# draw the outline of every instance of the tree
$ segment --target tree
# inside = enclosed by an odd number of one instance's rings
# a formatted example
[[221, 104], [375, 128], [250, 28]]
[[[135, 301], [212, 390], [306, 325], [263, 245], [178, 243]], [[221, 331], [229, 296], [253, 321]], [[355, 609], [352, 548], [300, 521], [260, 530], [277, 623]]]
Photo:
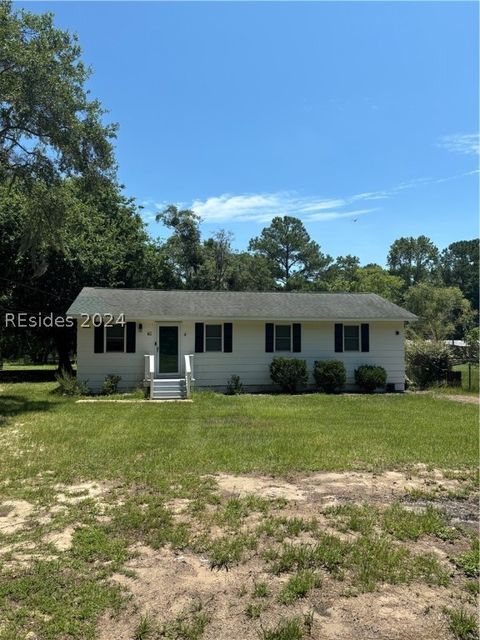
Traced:
[[375, 293], [390, 301], [397, 303], [400, 301], [403, 282], [400, 277], [392, 275], [378, 264], [370, 264], [359, 268], [355, 271], [351, 291], [358, 292]]
[[391, 274], [402, 278], [406, 288], [419, 283], [427, 281], [432, 281], [436, 278], [439, 261], [439, 253], [437, 248], [429, 238], [423, 235], [416, 238], [412, 237], [403, 237], [398, 239], [391, 245], [387, 260]]
[[273, 291], [276, 287], [276, 282], [271, 270], [271, 265], [265, 257], [260, 255], [253, 255], [247, 252], [233, 253], [232, 260], [232, 268], [228, 280], [228, 290], [235, 291]]
[[199, 274], [204, 257], [199, 226], [200, 218], [191, 210], [180, 210], [174, 205], [169, 205], [165, 210], [157, 215], [156, 220], [161, 222], [173, 232], [164, 245], [163, 249], [171, 265], [172, 270], [176, 274], [178, 282], [180, 288], [197, 289], [200, 283]]
[[301, 288], [317, 275], [319, 271], [327, 266], [331, 259], [321, 253], [319, 245], [310, 238], [301, 220], [290, 216], [274, 217], [270, 226], [263, 229], [259, 237], [253, 238], [249, 244], [249, 250], [256, 255], [263, 256], [269, 263], [274, 277], [280, 287], [288, 290]]
[[316, 284], [316, 288], [320, 290], [326, 290], [334, 292], [343, 292], [350, 291], [353, 285], [355, 278], [355, 274], [360, 265], [360, 260], [357, 256], [349, 255], [337, 257], [334, 263], [329, 265]]
[[469, 301], [474, 309], [479, 310], [479, 239], [474, 240], [454, 242], [447, 247], [441, 254], [441, 265], [442, 275], [445, 285], [450, 286], [458, 286]]
[[114, 170], [114, 159], [111, 141], [115, 137], [116, 126], [103, 124], [104, 113], [99, 102], [90, 98], [85, 85], [90, 73], [80, 59], [81, 52], [76, 36], [55, 27], [51, 13], [39, 15], [23, 10], [13, 11], [10, 1], [0, 0], [0, 184], [16, 184], [16, 188], [24, 190], [30, 201], [30, 220], [28, 240], [34, 243], [56, 241], [67, 210], [61, 199], [53, 201], [52, 195], [56, 194], [55, 186], [70, 176], [82, 177], [91, 188], [93, 182], [112, 179]]
[[220, 230], [211, 238], [205, 241], [203, 245], [203, 262], [200, 267], [200, 272], [199, 276], [202, 289], [211, 290], [224, 290], [228, 289], [228, 282], [232, 272], [233, 266], [233, 253], [231, 245], [233, 234], [224, 230]]
[[417, 335], [427, 339], [440, 340], [462, 336], [471, 325], [474, 317], [469, 301], [463, 297], [462, 293], [458, 287], [436, 287], [425, 282], [410, 288], [405, 295], [405, 305], [407, 309], [419, 316], [419, 320], [412, 325], [412, 331]]
[[[3, 295], [1, 300], [4, 311], [25, 312], [47, 315], [63, 316], [83, 286], [128, 287], [149, 287], [161, 285], [162, 264], [159, 249], [149, 238], [132, 201], [122, 196], [118, 185], [105, 182], [100, 192], [84, 192], [84, 181], [71, 179], [55, 187], [59, 192], [58, 197], [71, 204], [74, 209], [62, 228], [59, 247], [50, 247], [44, 256], [49, 267], [32, 280], [33, 263], [31, 255], [22, 251], [22, 239], [29, 224], [30, 201], [22, 191], [4, 187], [0, 189], [0, 271], [2, 275]], [[19, 329], [15, 332], [16, 341], [28, 339], [30, 352], [39, 345], [54, 343], [59, 357], [59, 369], [71, 371], [69, 355], [74, 345], [74, 333], [71, 328], [53, 328]]]

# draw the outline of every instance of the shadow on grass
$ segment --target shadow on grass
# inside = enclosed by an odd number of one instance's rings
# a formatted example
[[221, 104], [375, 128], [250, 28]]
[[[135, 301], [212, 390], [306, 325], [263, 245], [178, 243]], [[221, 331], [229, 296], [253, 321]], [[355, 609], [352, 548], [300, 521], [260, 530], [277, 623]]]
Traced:
[[55, 374], [58, 372], [54, 369], [47, 370], [37, 369], [29, 369], [7, 370], [9, 369], [0, 371], [0, 383], [14, 383], [37, 382], [50, 382], [55, 380]]
[[53, 403], [46, 401], [28, 399], [27, 397], [20, 395], [0, 395], [0, 427], [6, 426], [9, 418], [30, 412], [49, 411], [52, 407]]

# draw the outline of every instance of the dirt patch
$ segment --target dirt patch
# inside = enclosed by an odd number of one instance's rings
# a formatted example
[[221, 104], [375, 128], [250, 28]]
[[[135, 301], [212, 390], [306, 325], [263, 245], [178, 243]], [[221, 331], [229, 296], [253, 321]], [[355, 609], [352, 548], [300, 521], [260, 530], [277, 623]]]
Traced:
[[110, 486], [104, 483], [92, 482], [85, 482], [72, 485], [65, 485], [59, 484], [54, 487], [58, 492], [57, 499], [60, 503], [69, 504], [75, 504], [88, 498], [97, 499], [105, 494], [110, 490]]
[[467, 395], [447, 394], [443, 395], [435, 395], [436, 398], [445, 398], [456, 402], [480, 405], [480, 396]]
[[[220, 474], [212, 476], [218, 488], [220, 504], [210, 505], [199, 515], [188, 509], [189, 499], [177, 498], [166, 503], [171, 512], [191, 526], [190, 530], [201, 537], [204, 533], [210, 541], [227, 540], [244, 533], [255, 537], [259, 545], [244, 554], [240, 561], [228, 564], [228, 570], [212, 570], [209, 558], [190, 549], [179, 551], [166, 547], [157, 551], [143, 544], [132, 547], [133, 558], [125, 565], [127, 575], [119, 573], [112, 577], [132, 598], [126, 609], [116, 618], [106, 614], [100, 619], [99, 640], [131, 640], [144, 615], [159, 626], [199, 611], [208, 620], [201, 640], [259, 640], [262, 629], [273, 628], [284, 618], [311, 616], [311, 638], [326, 640], [418, 640], [446, 640], [451, 637], [443, 607], [468, 602], [463, 577], [449, 560], [470, 547], [469, 539], [465, 536], [445, 541], [433, 536], [422, 536], [417, 542], [392, 540], [392, 546], [403, 546], [413, 554], [431, 554], [453, 578], [449, 587], [430, 586], [420, 580], [404, 587], [378, 583], [374, 593], [358, 593], [347, 575], [343, 581], [325, 570], [316, 568], [323, 583], [289, 605], [280, 604], [279, 595], [293, 572], [274, 575], [267, 559], [268, 552], [280, 548], [282, 538], [275, 538], [280, 529], [266, 535], [261, 527], [264, 519], [275, 527], [290, 522], [316, 523], [317, 529], [290, 530], [282, 542], [291, 545], [314, 545], [319, 541], [318, 532], [329, 533], [346, 542], [354, 541], [361, 533], [336, 530], [324, 510], [330, 504], [372, 503], [381, 508], [405, 497], [407, 488], [434, 492], [437, 487], [454, 491], [468, 481], [464, 472], [445, 474], [440, 470], [419, 465], [410, 472], [391, 471], [378, 474], [362, 472], [325, 472], [285, 479], [265, 476]], [[252, 494], [272, 500], [268, 514], [254, 508], [230, 529], [220, 526], [214, 515], [220, 513], [232, 496], [247, 496]], [[262, 598], [254, 596], [254, 586], [261, 581], [268, 585], [268, 595]], [[411, 509], [421, 512], [425, 510], [425, 503], [411, 502]], [[452, 500], [452, 504], [466, 505], [466, 500]]]
[[224, 474], [219, 474], [213, 477], [222, 492], [237, 495], [242, 497], [251, 494], [270, 499], [281, 498], [288, 500], [298, 500], [302, 501], [306, 500], [306, 492], [298, 486], [292, 483], [279, 481], [278, 479], [258, 476], [239, 476]]
[[251, 494], [266, 498], [282, 498], [288, 501], [313, 501], [324, 506], [331, 506], [343, 501], [350, 501], [390, 503], [393, 499], [403, 497], [406, 491], [413, 489], [430, 491], [435, 487], [450, 490], [459, 489], [461, 481], [454, 478], [445, 478], [441, 471], [418, 468], [413, 476], [400, 471], [390, 471], [380, 474], [361, 472], [324, 472], [298, 478], [289, 482], [263, 476], [240, 476], [225, 474], [212, 475], [222, 493], [243, 496]]
[[24, 527], [28, 520], [34, 509], [34, 505], [24, 500], [10, 500], [3, 502], [0, 506], [0, 533], [7, 535], [14, 533]]
[[384, 587], [378, 592], [371, 594], [365, 594], [352, 598], [340, 598], [325, 611], [325, 615], [321, 616], [318, 622], [322, 640], [336, 640], [340, 637], [344, 640], [408, 640], [446, 640], [451, 638], [442, 609], [447, 605], [451, 605], [451, 598], [446, 589], [435, 589], [425, 586], [416, 585], [412, 587]]
[[72, 542], [75, 531], [75, 526], [69, 526], [61, 531], [51, 532], [44, 538], [44, 542], [53, 544], [58, 551], [65, 551], [69, 550], [72, 546]]

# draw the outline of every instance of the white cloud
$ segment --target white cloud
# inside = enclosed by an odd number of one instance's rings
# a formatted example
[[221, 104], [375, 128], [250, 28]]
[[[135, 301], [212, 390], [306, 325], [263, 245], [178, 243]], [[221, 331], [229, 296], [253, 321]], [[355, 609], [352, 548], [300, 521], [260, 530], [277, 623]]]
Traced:
[[[242, 222], [268, 223], [275, 216], [290, 215], [308, 221], [324, 222], [339, 219], [361, 216], [378, 210], [378, 208], [353, 208], [361, 202], [368, 203], [392, 198], [407, 190], [431, 184], [435, 184], [477, 174], [476, 170], [451, 176], [436, 178], [428, 177], [413, 179], [384, 190], [362, 192], [351, 196], [328, 198], [317, 196], [302, 196], [293, 191], [238, 194], [224, 194], [203, 199], [197, 199], [192, 202], [180, 202], [174, 203], [180, 208], [192, 209], [205, 223]], [[142, 216], [146, 221], [153, 221], [156, 214], [163, 210], [170, 203], [151, 200], [146, 200], [141, 204], [145, 207]]]
[[243, 222], [247, 221], [266, 222], [279, 215], [290, 215], [313, 221], [323, 221], [363, 214], [373, 210], [337, 211], [341, 208], [345, 208], [355, 200], [353, 198], [327, 199], [316, 197], [302, 197], [294, 192], [273, 192], [275, 193], [252, 194], [244, 194], [240, 195], [224, 194], [220, 196], [211, 197], [205, 200], [195, 200], [190, 207], [201, 217], [204, 222]]
[[480, 153], [480, 138], [479, 134], [472, 134], [459, 133], [445, 136], [439, 139], [438, 146], [459, 154], [476, 155]]

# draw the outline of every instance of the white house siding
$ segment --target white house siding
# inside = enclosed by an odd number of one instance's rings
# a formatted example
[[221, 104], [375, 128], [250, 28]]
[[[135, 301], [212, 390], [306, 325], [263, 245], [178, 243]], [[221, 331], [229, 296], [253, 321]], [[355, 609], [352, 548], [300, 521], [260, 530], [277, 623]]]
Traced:
[[[349, 352], [335, 353], [334, 348], [334, 322], [302, 322], [301, 353], [265, 353], [265, 321], [233, 321], [233, 349], [232, 353], [208, 352], [194, 354], [195, 388], [210, 388], [223, 391], [231, 374], [238, 374], [247, 391], [272, 389], [272, 384], [269, 374], [269, 364], [275, 355], [306, 359], [309, 373], [309, 383], [313, 384], [312, 372], [315, 361], [336, 359], [344, 362], [347, 370], [347, 387], [354, 385], [354, 369], [363, 364], [378, 364], [387, 370], [387, 383], [394, 383], [396, 390], [403, 390], [405, 373], [404, 366], [404, 322], [380, 321], [370, 322], [370, 352]], [[99, 391], [106, 375], [113, 373], [121, 376], [120, 389], [132, 389], [140, 385], [144, 377], [144, 354], [155, 354], [156, 329], [158, 322], [137, 320], [136, 353], [111, 353], [95, 354], [93, 349], [94, 339], [94, 330], [78, 328], [78, 378], [87, 381], [93, 392]], [[184, 321], [180, 323], [180, 364], [183, 371], [183, 355], [194, 353], [195, 322]], [[209, 320], [204, 324], [222, 324], [223, 320]], [[140, 321], [143, 325], [141, 333], [137, 325]], [[278, 324], [287, 324], [284, 320]]]
[[[370, 352], [349, 352], [335, 353], [334, 348], [334, 322], [302, 322], [301, 352], [293, 353], [284, 352], [272, 353], [265, 353], [265, 322], [238, 321], [233, 323], [233, 353], [208, 352], [195, 354], [194, 365], [195, 384], [197, 388], [213, 388], [224, 389], [228, 380], [232, 374], [237, 374], [246, 388], [250, 390], [272, 388], [272, 383], [269, 373], [269, 365], [275, 355], [300, 358], [306, 360], [309, 373], [309, 383], [314, 384], [312, 372], [315, 360], [341, 360], [345, 365], [347, 372], [347, 387], [354, 384], [354, 369], [363, 364], [373, 364], [383, 366], [387, 372], [387, 382], [396, 384], [396, 390], [403, 390], [405, 377], [404, 356], [404, 329], [403, 322], [370, 322]], [[188, 333], [193, 335], [193, 322], [188, 328]], [[346, 324], [356, 324], [350, 321]]]
[[137, 322], [136, 341], [136, 353], [94, 353], [94, 328], [82, 328], [78, 325], [77, 334], [77, 376], [79, 380], [84, 381], [93, 392], [99, 392], [106, 375], [113, 374], [121, 376], [119, 390], [132, 390], [141, 385], [144, 377], [144, 355], [154, 353], [154, 323], [146, 321], [137, 321], [143, 324], [141, 333]]

